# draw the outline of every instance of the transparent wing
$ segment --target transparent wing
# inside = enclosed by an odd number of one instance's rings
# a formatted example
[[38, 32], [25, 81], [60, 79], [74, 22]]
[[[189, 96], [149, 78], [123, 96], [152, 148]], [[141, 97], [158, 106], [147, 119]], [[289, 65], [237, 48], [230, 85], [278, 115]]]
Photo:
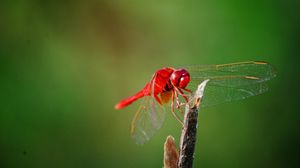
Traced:
[[[142, 101], [140, 106], [133, 119], [131, 127], [131, 133], [132, 137], [138, 145], [139, 144], [143, 144], [147, 141], [153, 136], [156, 131], [160, 129], [165, 119], [165, 111], [164, 107], [157, 102], [152, 94], [151, 96], [145, 96]], [[153, 81], [153, 85], [155, 83], [154, 79]], [[153, 93], [153, 89], [152, 89], [152, 93]], [[154, 88], [153, 86], [151, 87]]]
[[244, 62], [228, 64], [214, 65], [207, 65], [193, 66], [183, 67], [190, 72], [191, 77], [191, 81], [188, 88], [194, 91], [199, 84], [206, 79], [210, 79], [204, 93], [204, 96], [202, 102], [202, 107], [214, 105], [221, 103], [244, 99], [253, 96], [266, 92], [268, 89], [266, 82], [272, 78], [276, 76], [274, 68], [269, 64], [265, 62], [250, 61], [248, 62]]

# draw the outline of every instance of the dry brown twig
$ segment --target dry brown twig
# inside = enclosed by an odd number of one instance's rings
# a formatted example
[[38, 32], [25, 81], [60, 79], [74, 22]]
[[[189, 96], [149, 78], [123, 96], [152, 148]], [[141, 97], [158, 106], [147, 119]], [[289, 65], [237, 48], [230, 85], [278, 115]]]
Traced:
[[207, 83], [210, 80], [204, 80], [198, 87], [194, 95], [186, 106], [186, 109], [184, 119], [184, 126], [182, 129], [181, 137], [180, 142], [180, 147], [179, 152], [180, 150], [179, 158], [178, 155], [178, 151], [175, 144], [174, 139], [172, 136], [168, 136], [165, 143], [164, 150], [164, 168], [192, 168], [193, 163], [195, 146], [196, 140], [197, 127], [198, 119], [197, 120], [198, 115], [198, 111], [204, 92], [205, 87]]

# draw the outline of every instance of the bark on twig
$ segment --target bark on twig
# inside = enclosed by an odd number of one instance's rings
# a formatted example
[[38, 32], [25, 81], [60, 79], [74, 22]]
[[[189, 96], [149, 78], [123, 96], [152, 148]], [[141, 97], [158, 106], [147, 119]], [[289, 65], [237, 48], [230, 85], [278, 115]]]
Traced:
[[178, 163], [178, 167], [181, 168], [192, 168], [193, 163], [195, 146], [198, 120], [198, 110], [202, 97], [203, 97], [204, 89], [206, 85], [209, 80], [205, 80], [199, 85], [197, 90], [196, 91], [189, 104], [187, 104], [184, 119], [184, 126], [182, 130], [181, 138], [180, 143], [180, 154]]
[[180, 156], [179, 160], [178, 165], [179, 168], [191, 168], [193, 164], [194, 154], [195, 145], [196, 141], [197, 125], [198, 109], [198, 105], [200, 101], [198, 98], [196, 102], [194, 102], [193, 106], [189, 107], [186, 108], [184, 124], [184, 128], [182, 130], [180, 145]]

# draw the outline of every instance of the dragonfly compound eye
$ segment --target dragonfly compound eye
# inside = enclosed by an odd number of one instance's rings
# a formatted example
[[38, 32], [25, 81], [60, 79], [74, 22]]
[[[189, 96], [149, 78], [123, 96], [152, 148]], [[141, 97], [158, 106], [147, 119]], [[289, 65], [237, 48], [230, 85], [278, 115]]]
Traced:
[[177, 69], [179, 70], [175, 70], [172, 74], [170, 78], [171, 82], [175, 87], [184, 88], [187, 86], [190, 81], [190, 76], [188, 72], [184, 69]]

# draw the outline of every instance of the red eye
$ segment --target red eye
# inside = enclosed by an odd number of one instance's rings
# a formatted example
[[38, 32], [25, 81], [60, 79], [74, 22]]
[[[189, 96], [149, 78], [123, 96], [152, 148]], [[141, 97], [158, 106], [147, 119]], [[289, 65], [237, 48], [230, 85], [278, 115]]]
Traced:
[[184, 88], [187, 86], [190, 80], [190, 76], [188, 72], [184, 69], [181, 69], [174, 71], [171, 76], [170, 78], [171, 82], [175, 87]]

